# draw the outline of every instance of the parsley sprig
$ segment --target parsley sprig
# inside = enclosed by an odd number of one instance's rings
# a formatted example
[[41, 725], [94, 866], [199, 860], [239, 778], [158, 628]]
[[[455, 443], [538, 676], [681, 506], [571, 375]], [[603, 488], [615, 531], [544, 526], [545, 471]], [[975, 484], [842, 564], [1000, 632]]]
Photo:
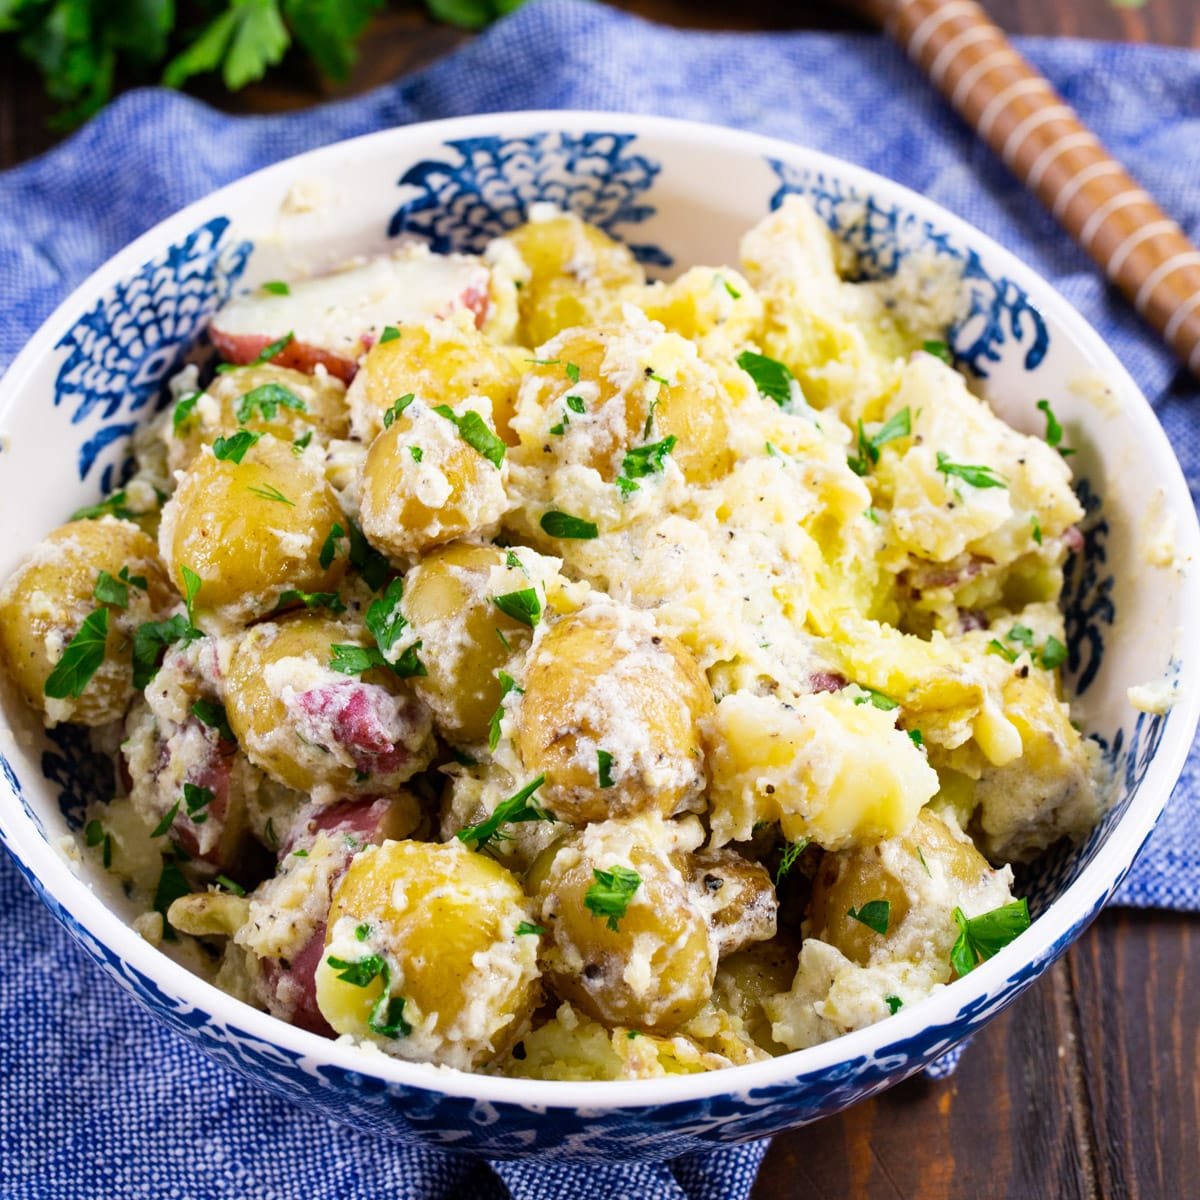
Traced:
[[868, 436], [865, 432], [861, 418], [857, 425], [857, 444], [858, 454], [848, 459], [848, 464], [854, 473], [864, 477], [879, 460], [882, 447], [891, 442], [911, 435], [911, 410], [906, 406], [890, 417], [875, 434]]
[[1025, 931], [1031, 924], [1027, 899], [1021, 898], [973, 918], [968, 918], [960, 907], [956, 907], [952, 914], [959, 927], [960, 933], [951, 950], [951, 965], [960, 977], [965, 976], [980, 963], [987, 960]]
[[483, 821], [459, 830], [456, 837], [476, 850], [483, 850], [493, 840], [507, 840], [510, 836], [501, 830], [501, 825], [537, 821], [553, 821], [557, 819], [552, 813], [532, 801], [532, 797], [545, 781], [544, 775], [539, 775], [515, 794], [498, 804], [492, 814]]
[[946, 476], [959, 478], [976, 489], [998, 488], [1008, 488], [1008, 482], [990, 466], [961, 464], [955, 463], [942, 451], [938, 451], [936, 457], [936, 470]]
[[677, 443], [676, 435], [670, 435], [661, 441], [632, 448], [623, 457], [621, 473], [615, 481], [622, 494], [626, 496], [639, 489], [639, 485], [635, 480], [665, 471], [665, 460]]
[[584, 906], [596, 917], [605, 917], [608, 928], [613, 931], [619, 931], [619, 922], [626, 914], [630, 902], [642, 882], [640, 875], [629, 867], [617, 864], [612, 866], [609, 870], [593, 869], [594, 882], [585, 893]]
[[794, 375], [784, 363], [761, 354], [746, 350], [742, 352], [736, 360], [738, 366], [749, 374], [753, 380], [758, 391], [764, 398], [772, 400], [781, 407], [787, 407], [791, 404]]
[[355, 987], [365, 988], [377, 978], [382, 978], [382, 988], [378, 998], [373, 1005], [367, 1024], [370, 1030], [383, 1037], [394, 1038], [408, 1036], [412, 1031], [412, 1026], [404, 1017], [405, 997], [391, 995], [391, 970], [386, 957], [374, 953], [356, 961], [349, 961], [330, 955], [325, 962], [338, 973], [337, 978]]
[[890, 925], [890, 901], [883, 899], [876, 899], [864, 903], [860, 908], [850, 907], [847, 911], [847, 916], [871, 929], [875, 934], [886, 935]]
[[44, 683], [44, 695], [54, 699], [79, 698], [104, 660], [108, 629], [109, 611], [107, 607], [101, 607], [88, 615], [64, 650], [63, 654]]
[[433, 411], [455, 425], [462, 439], [499, 470], [504, 459], [506, 448], [505, 444], [488, 426], [481, 415], [473, 410], [468, 410], [461, 415], [456, 415], [448, 405], [433, 406]]

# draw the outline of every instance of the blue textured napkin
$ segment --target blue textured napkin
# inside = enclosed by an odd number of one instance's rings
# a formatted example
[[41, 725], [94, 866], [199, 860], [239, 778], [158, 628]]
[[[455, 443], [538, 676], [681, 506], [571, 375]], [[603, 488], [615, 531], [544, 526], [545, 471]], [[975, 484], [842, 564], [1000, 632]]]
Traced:
[[[285, 117], [231, 118], [184, 97], [157, 91], [131, 92], [63, 146], [0, 177], [0, 371], [54, 306], [84, 275], [149, 226], [195, 198], [267, 162], [322, 144], [395, 124], [483, 111], [551, 107], [601, 108], [690, 117], [768, 133], [836, 153], [905, 182], [990, 233], [1053, 281], [1114, 347], [1155, 404], [1195, 489], [1200, 480], [1200, 391], [1038, 206], [954, 117], [901, 55], [880, 37], [811, 34], [717, 35], [668, 31], [599, 7], [567, 0], [542, 0], [505, 19], [482, 38], [437, 65], [364, 97]], [[214, 1064], [160, 1026], [92, 968], [0, 855], [0, 911], [7, 917], [0, 969], [0, 1193], [3, 1200], [131, 1200], [168, 1195], [197, 1200], [471, 1197], [738, 1200], [748, 1195], [764, 1150], [761, 1144], [670, 1163], [573, 1169], [550, 1163], [485, 1166], [432, 1150], [407, 1149], [320, 1120], [274, 1099]], [[1200, 234], [1200, 54], [1168, 49], [1032, 40], [1021, 47], [1194, 238]], [[1200, 762], [1194, 753], [1170, 809], [1118, 898], [1123, 903], [1200, 910]]]

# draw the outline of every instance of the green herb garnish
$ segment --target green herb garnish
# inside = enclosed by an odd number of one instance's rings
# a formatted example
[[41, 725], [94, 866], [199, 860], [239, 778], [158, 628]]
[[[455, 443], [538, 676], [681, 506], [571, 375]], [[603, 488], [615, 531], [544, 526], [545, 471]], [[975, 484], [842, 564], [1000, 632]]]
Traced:
[[384, 428], [390, 428], [395, 421], [411, 404], [414, 400], [414, 393], [408, 393], [399, 397], [383, 414], [382, 423]]
[[1074, 449], [1061, 446], [1064, 433], [1064, 429], [1054, 413], [1048, 400], [1042, 399], [1036, 403], [1036, 408], [1044, 414], [1046, 422], [1046, 428], [1044, 439], [1049, 446], [1059, 450], [1060, 455], [1067, 457], [1075, 453]]
[[437, 405], [432, 410], [455, 425], [461, 438], [499, 470], [504, 458], [506, 449], [505, 443], [489, 428], [481, 415], [473, 410], [468, 410], [458, 417], [448, 405]]
[[386, 325], [382, 331], [378, 343], [383, 344], [397, 339], [401, 336], [400, 331], [396, 326], [390, 325]]
[[206, 787], [196, 785], [185, 781], [183, 785], [184, 801], [188, 816], [198, 825], [206, 822], [209, 814], [206, 810], [215, 797], [213, 791]]
[[791, 404], [794, 375], [783, 362], [747, 350], [742, 352], [736, 360], [738, 366], [751, 376], [760, 395], [775, 402], [781, 407], [786, 407]]
[[101, 603], [127, 609], [129, 601], [129, 593], [128, 584], [120, 580], [104, 570], [100, 570], [97, 578], [92, 597]]
[[268, 343], [253, 360], [245, 364], [222, 363], [216, 367], [217, 373], [223, 373], [248, 367], [262, 366], [268, 363], [290, 345], [294, 339], [294, 335], [291, 331], [275, 341]]
[[875, 434], [867, 437], [861, 418], [858, 422], [857, 429], [858, 455], [848, 458], [848, 464], [854, 473], [864, 477], [879, 460], [881, 448], [888, 443], [911, 435], [911, 416], [909, 407], [905, 407], [890, 417]]
[[612, 774], [613, 755], [605, 749], [598, 749], [597, 754], [597, 777], [599, 789], [607, 789], [614, 786], [614, 780]]
[[884, 899], [870, 900], [859, 908], [850, 907], [847, 911], [847, 916], [870, 928], [879, 935], [885, 935], [888, 931], [890, 923], [890, 901]]
[[227, 437], [223, 436], [216, 438], [212, 445], [212, 451], [216, 459], [220, 461], [231, 461], [237, 464], [241, 463], [246, 453], [263, 435], [249, 430], [242, 429]]
[[539, 523], [542, 530], [551, 536], [566, 539], [586, 540], [598, 537], [598, 526], [594, 523], [557, 510], [550, 510], [542, 515]]
[[343, 613], [347, 607], [336, 592], [308, 592], [298, 589], [286, 589], [280, 595], [273, 615], [295, 604], [299, 604], [310, 610], [325, 608], [334, 613]]
[[373, 635], [380, 650], [385, 654], [389, 652], [397, 639], [408, 624], [401, 611], [401, 604], [403, 597], [403, 579], [398, 577], [391, 580], [383, 594], [371, 602], [366, 612], [365, 619], [366, 628]]
[[524, 694], [524, 691], [507, 672], [500, 670], [497, 677], [501, 687], [500, 704], [490, 718], [488, 743], [490, 750], [495, 751], [501, 737], [501, 722], [503, 718], [504, 708], [503, 701], [510, 692], [515, 691], [519, 694]]
[[277, 281], [268, 281], [261, 284], [261, 290], [271, 294], [285, 296], [290, 294], [290, 287], [287, 282], [275, 280]]
[[492, 597], [493, 604], [502, 612], [513, 620], [534, 629], [541, 615], [542, 607], [535, 588], [526, 588], [517, 591]]
[[952, 365], [952, 354], [949, 347], [945, 342], [938, 340], [928, 340], [923, 343], [922, 348], [925, 352], [939, 359], [948, 365]]
[[546, 930], [542, 926], [521, 920], [514, 931], [517, 936], [528, 935], [540, 935], [545, 934]]
[[803, 837], [796, 841], [788, 844], [785, 849], [775, 875], [775, 883], [777, 887], [791, 869], [795, 862], [810, 844], [811, 839]]
[[214, 729], [220, 739], [231, 744], [235, 743], [236, 739], [229, 725], [225, 708], [218, 702], [204, 698], [194, 701], [190, 710], [192, 714], [206, 726]]
[[665, 469], [664, 460], [677, 443], [676, 435], [671, 435], [658, 442], [633, 448], [624, 455], [621, 472], [616, 482], [624, 495], [638, 489], [638, 485], [633, 480], [661, 472]]
[[128, 497], [123, 489], [112, 494], [96, 504], [78, 509], [71, 515], [71, 520], [98, 519], [108, 515], [121, 519], [133, 519], [136, 515], [126, 505]]
[[951, 965], [960, 977], [965, 976], [980, 963], [987, 960], [1012, 941], [1031, 924], [1027, 899], [1021, 898], [969, 919], [959, 906], [954, 909], [953, 916], [961, 931], [951, 951]]
[[545, 775], [540, 775], [514, 795], [499, 803], [494, 811], [483, 821], [459, 830], [456, 836], [465, 843], [474, 843], [473, 850], [483, 850], [492, 839], [503, 840], [509, 837], [500, 830], [502, 824], [557, 820], [553, 814], [531, 801], [531, 797], [545, 781]]
[[44, 683], [44, 694], [53, 699], [79, 698], [104, 660], [108, 629], [109, 609], [102, 607], [89, 614], [64, 650], [61, 657]]
[[180, 400], [176, 405], [172, 413], [172, 431], [176, 436], [180, 436], [183, 429], [190, 421], [191, 416], [203, 392], [196, 390]]
[[258, 411], [264, 420], [275, 420], [281, 407], [294, 411], [307, 412], [307, 404], [289, 389], [279, 383], [267, 383], [248, 391], [239, 398], [235, 406], [235, 416], [239, 423], [246, 424]]
[[853, 703], [857, 706], [870, 702], [873, 706], [882, 711], [890, 711], [900, 707], [899, 703], [882, 692], [860, 685], [856, 685], [866, 694], [854, 696]]
[[607, 918], [607, 927], [613, 931], [619, 931], [619, 920], [625, 916], [629, 904], [642, 881], [637, 872], [625, 866], [615, 865], [609, 870], [593, 869], [594, 882], [588, 889], [584, 898], [584, 905], [594, 916]]
[[1007, 481], [988, 465], [965, 465], [952, 462], [944, 452], [938, 450], [936, 458], [936, 470], [946, 476], [959, 478], [976, 489], [997, 488], [1004, 488], [1008, 486]]
[[163, 654], [168, 647], [179, 641], [191, 641], [203, 637], [202, 633], [184, 615], [176, 615], [163, 622], [145, 622], [134, 631], [132, 655], [133, 667], [133, 686], [139, 690], [144, 689], [156, 675]]

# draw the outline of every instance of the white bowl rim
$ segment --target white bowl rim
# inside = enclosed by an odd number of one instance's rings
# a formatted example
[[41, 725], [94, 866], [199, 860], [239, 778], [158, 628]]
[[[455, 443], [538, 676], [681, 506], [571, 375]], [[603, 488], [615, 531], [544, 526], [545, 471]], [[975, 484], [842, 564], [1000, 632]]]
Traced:
[[[475, 1074], [406, 1061], [301, 1030], [231, 997], [153, 947], [103, 904], [43, 837], [18, 803], [0, 805], [0, 837], [80, 926], [166, 992], [186, 999], [219, 1020], [316, 1063], [385, 1082], [487, 1103], [510, 1104], [533, 1110], [567, 1108], [594, 1114], [746, 1094], [753, 1089], [771, 1087], [860, 1058], [875, 1059], [892, 1044], [909, 1040], [931, 1025], [951, 1025], [970, 1001], [1003, 994], [1005, 978], [1037, 962], [1043, 971], [1067, 947], [1055, 944], [1114, 890], [1157, 821], [1185, 764], [1200, 713], [1200, 689], [1182, 689], [1166, 732], [1141, 783], [1137, 797], [1089, 865], [1021, 937], [963, 978], [881, 1022], [825, 1043], [764, 1061], [691, 1075], [624, 1081], [546, 1081]], [[44, 355], [52, 352], [64, 326], [100, 294], [181, 233], [190, 233], [200, 217], [220, 213], [223, 200], [259, 181], [287, 175], [378, 143], [451, 139], [499, 131], [511, 136], [561, 129], [611, 129], [783, 160], [798, 160], [855, 186], [893, 199], [962, 239], [1021, 286], [1096, 363], [1103, 376], [1142, 421], [1143, 452], [1156, 462], [1168, 509], [1176, 515], [1176, 544], [1179, 561], [1195, 562], [1200, 548], [1200, 526], [1183, 474], [1153, 409], [1106, 343], [1049, 282], [985, 234], [932, 201], [883, 176], [810, 147], [736, 129], [680, 119], [598, 110], [530, 110], [488, 113], [399, 126], [339, 141], [287, 158], [226, 184], [156, 224], [88, 276], [45, 320], [0, 380], [0, 420], [22, 391], [22, 382]], [[1177, 655], [1185, 663], [1200, 659], [1200, 624], [1187, 624], [1178, 632]], [[1200, 609], [1200, 579], [1190, 571], [1182, 585], [1194, 611]]]

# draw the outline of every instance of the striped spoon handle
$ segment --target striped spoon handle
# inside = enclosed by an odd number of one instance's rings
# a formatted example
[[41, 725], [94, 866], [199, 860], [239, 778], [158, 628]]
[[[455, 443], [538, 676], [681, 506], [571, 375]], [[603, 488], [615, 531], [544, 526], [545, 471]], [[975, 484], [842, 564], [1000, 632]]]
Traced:
[[1038, 197], [1058, 221], [1199, 378], [1200, 374], [1200, 252], [1099, 142], [1041, 74], [1016, 52], [1005, 36], [974, 0], [868, 0], [866, 7], [1001, 159]]

